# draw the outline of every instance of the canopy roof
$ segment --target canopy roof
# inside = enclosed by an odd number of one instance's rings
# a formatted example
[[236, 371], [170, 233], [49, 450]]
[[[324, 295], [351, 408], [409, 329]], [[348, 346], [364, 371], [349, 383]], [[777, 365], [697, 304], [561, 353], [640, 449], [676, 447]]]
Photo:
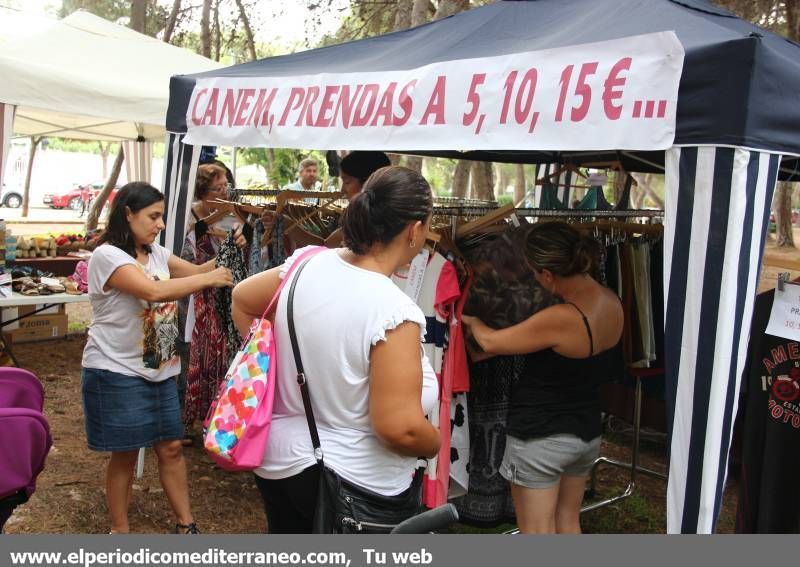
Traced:
[[[172, 77], [167, 130], [185, 133], [187, 108], [196, 80], [212, 77], [286, 77], [320, 74], [379, 72], [414, 69], [438, 62], [505, 55], [599, 42], [664, 31], [674, 31], [686, 52], [679, 86], [675, 139], [675, 145], [732, 145], [800, 155], [800, 106], [797, 102], [800, 91], [800, 45], [747, 22], [705, 0], [530, 0], [526, 1], [500, 1], [404, 31], [283, 56], [274, 57], [204, 73]], [[586, 157], [551, 151], [491, 151], [459, 152], [443, 145], [439, 150], [414, 153], [495, 161], [546, 162], [568, 157], [575, 161], [595, 161], [603, 157], [620, 159], [634, 170], [647, 170], [663, 161], [663, 152], [617, 152], [614, 146]]]
[[63, 19], [46, 22], [36, 31], [19, 35], [0, 44], [0, 102], [18, 105], [13, 131], [15, 135], [49, 135], [81, 139], [115, 140], [136, 138], [140, 133], [149, 139], [163, 139], [169, 92], [169, 79], [173, 74], [206, 71], [222, 67], [216, 62], [82, 11], [78, 11]]

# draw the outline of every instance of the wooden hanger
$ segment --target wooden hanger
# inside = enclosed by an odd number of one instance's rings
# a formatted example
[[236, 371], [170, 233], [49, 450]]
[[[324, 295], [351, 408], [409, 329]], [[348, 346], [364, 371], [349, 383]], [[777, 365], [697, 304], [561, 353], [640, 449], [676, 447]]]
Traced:
[[[587, 177], [575, 164], [567, 163], [559, 167], [556, 171], [536, 180], [536, 185], [543, 185], [547, 183], [552, 183], [550, 180], [555, 177], [556, 178], [563, 173], [570, 172], [576, 173], [580, 177], [586, 179]], [[552, 184], [558, 186], [560, 185], [554, 184]]]
[[277, 202], [276, 213], [281, 214], [288, 201], [292, 199], [302, 200], [309, 199], [332, 200], [336, 200], [344, 198], [344, 193], [320, 192], [289, 190], [283, 190], [277, 195], [276, 200]]
[[479, 231], [483, 228], [496, 223], [514, 213], [515, 209], [514, 205], [510, 203], [494, 210], [474, 220], [460, 226], [456, 230], [456, 238], [462, 238]]

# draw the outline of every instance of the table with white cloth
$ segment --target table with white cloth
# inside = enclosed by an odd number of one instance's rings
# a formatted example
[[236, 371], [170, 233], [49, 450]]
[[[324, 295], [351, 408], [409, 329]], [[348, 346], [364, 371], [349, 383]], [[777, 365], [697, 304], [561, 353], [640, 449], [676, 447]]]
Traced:
[[[35, 296], [24, 295], [16, 292], [12, 292], [11, 296], [0, 296], [0, 310], [8, 308], [15, 308], [23, 306], [37, 305], [41, 305], [42, 307], [7, 321], [3, 320], [0, 324], [0, 329], [4, 328], [11, 324], [32, 316], [54, 306], [69, 303], [89, 303], [89, 298], [88, 294], [80, 294], [56, 293], [48, 295], [33, 295]], [[19, 365], [11, 349], [11, 345], [7, 342], [0, 331], [0, 356], [4, 353], [8, 354], [15, 366]]]

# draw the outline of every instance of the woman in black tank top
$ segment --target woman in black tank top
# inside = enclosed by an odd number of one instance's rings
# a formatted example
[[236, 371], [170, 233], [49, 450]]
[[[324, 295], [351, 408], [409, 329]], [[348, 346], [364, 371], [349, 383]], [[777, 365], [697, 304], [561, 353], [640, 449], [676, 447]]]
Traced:
[[580, 533], [579, 513], [588, 472], [599, 453], [600, 423], [599, 384], [610, 379], [620, 354], [619, 346], [623, 322], [622, 307], [617, 296], [590, 277], [597, 257], [598, 244], [561, 221], [533, 225], [525, 239], [525, 258], [535, 277], [545, 290], [561, 298], [563, 303], [546, 308], [517, 325], [503, 329], [492, 329], [475, 317], [464, 316], [463, 321], [480, 347], [489, 354], [526, 355], [527, 370], [513, 388], [507, 428], [508, 436], [501, 474], [511, 482], [518, 525], [522, 533]]

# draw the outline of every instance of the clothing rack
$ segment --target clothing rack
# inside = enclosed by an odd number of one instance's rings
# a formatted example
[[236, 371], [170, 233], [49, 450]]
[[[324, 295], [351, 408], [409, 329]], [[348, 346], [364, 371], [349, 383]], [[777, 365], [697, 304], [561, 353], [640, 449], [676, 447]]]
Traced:
[[[664, 217], [664, 211], [652, 209], [632, 210], [595, 210], [561, 209], [517, 208], [511, 212], [519, 217], [551, 217], [574, 218], [656, 218]], [[433, 214], [443, 216], [482, 216], [500, 208], [494, 207], [463, 205], [461, 206], [434, 206]]]

